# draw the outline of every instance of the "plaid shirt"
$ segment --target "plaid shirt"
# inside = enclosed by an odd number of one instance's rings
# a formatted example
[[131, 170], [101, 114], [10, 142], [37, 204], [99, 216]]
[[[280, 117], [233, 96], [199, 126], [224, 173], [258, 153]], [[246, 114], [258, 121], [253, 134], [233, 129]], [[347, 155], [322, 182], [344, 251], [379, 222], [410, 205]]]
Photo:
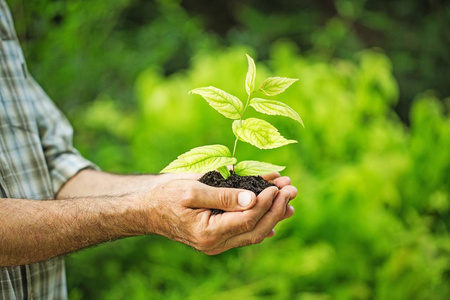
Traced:
[[[0, 0], [0, 198], [15, 198], [39, 200], [44, 199], [54, 199], [56, 193], [64, 183], [82, 169], [94, 166], [82, 157], [72, 146], [72, 128], [66, 119], [27, 71], [22, 51], [18, 42], [9, 10], [4, 0]], [[64, 259], [56, 258], [50, 260], [23, 266], [7, 267], [0, 267], [0, 299], [67, 299]]]

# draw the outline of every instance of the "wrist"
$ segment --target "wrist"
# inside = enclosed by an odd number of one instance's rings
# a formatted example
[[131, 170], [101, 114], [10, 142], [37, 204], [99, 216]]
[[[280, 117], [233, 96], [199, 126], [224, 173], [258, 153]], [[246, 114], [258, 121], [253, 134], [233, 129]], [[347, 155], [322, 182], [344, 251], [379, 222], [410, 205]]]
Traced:
[[120, 212], [121, 218], [127, 225], [128, 231], [134, 235], [141, 235], [158, 234], [157, 224], [158, 216], [158, 209], [156, 206], [157, 199], [154, 199], [155, 193], [155, 187], [151, 188], [141, 189], [130, 194], [122, 196], [121, 202], [123, 206]]
[[113, 211], [113, 215], [108, 216], [109, 219], [117, 220], [111, 224], [113, 228], [115, 227], [118, 235], [122, 237], [129, 236], [136, 236], [151, 233], [148, 227], [149, 223], [148, 209], [145, 204], [145, 193], [141, 192], [133, 192], [133, 193], [120, 196], [116, 198]]

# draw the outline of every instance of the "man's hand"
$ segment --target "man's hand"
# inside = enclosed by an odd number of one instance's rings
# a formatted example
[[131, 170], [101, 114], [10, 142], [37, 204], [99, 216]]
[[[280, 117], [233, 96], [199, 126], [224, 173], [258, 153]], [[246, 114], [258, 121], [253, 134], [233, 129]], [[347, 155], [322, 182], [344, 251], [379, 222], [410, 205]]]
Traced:
[[[280, 189], [273, 187], [267, 188], [256, 197], [254, 193], [242, 189], [218, 188], [208, 186], [197, 181], [194, 175], [187, 175], [187, 179], [168, 180], [161, 183], [151, 190], [152, 199], [148, 199], [153, 205], [148, 217], [151, 233], [159, 234], [191, 246], [207, 254], [214, 255], [233, 248], [262, 242], [267, 237], [271, 237], [274, 233], [273, 229], [278, 222], [293, 215], [294, 211], [289, 202], [297, 195], [297, 189], [290, 185], [289, 177], [281, 177], [277, 172], [264, 177], [268, 180], [272, 180]], [[225, 210], [223, 214], [212, 215], [211, 209]]]

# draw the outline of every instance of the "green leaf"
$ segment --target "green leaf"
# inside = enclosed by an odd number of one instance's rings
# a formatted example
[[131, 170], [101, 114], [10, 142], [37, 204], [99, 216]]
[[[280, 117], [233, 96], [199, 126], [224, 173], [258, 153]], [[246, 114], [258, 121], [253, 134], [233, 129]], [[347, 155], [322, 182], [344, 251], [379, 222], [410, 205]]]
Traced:
[[199, 173], [211, 171], [227, 165], [233, 165], [236, 163], [236, 159], [231, 156], [231, 152], [226, 146], [220, 145], [209, 145], [195, 148], [181, 155], [174, 161], [161, 171], [161, 173], [179, 173], [188, 172]]
[[288, 117], [293, 119], [297, 121], [304, 127], [303, 121], [299, 115], [296, 111], [286, 104], [282, 102], [274, 100], [270, 100], [259, 98], [254, 98], [250, 101], [250, 105], [258, 112], [270, 115], [279, 115]]
[[290, 86], [295, 82], [299, 80], [298, 79], [294, 79], [282, 77], [270, 77], [266, 79], [265, 79], [261, 85], [260, 90], [264, 93], [269, 96], [273, 96], [279, 94], [283, 92]]
[[208, 87], [203, 87], [192, 90], [189, 93], [197, 94], [202, 96], [209, 104], [211, 106], [224, 116], [231, 119], [240, 119], [243, 112], [243, 103], [236, 97], [224, 91], [212, 86]]
[[217, 171], [221, 174], [224, 179], [226, 179], [230, 176], [230, 172], [227, 166], [223, 166], [217, 169]]
[[242, 161], [235, 165], [234, 170], [235, 173], [242, 176], [251, 176], [268, 174], [274, 172], [279, 172], [285, 169], [285, 167], [283, 166], [274, 165], [269, 163], [256, 161]]
[[248, 71], [246, 76], [245, 87], [247, 93], [250, 97], [251, 94], [254, 90], [255, 86], [256, 72], [256, 68], [254, 60], [248, 55], [246, 54], [248, 61]]
[[292, 143], [298, 143], [294, 140], [288, 140], [283, 137], [274, 126], [267, 122], [263, 120], [255, 118], [249, 118], [245, 120], [237, 120], [233, 122], [232, 128], [234, 133], [240, 140], [251, 144], [261, 149], [271, 149], [283, 146]]

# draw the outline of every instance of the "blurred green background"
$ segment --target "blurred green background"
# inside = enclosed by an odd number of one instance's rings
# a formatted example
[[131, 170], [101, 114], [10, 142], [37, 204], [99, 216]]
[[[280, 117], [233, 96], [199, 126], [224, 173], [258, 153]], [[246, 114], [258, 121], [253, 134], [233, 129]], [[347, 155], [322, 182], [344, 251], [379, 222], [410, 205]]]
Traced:
[[450, 50], [450, 5], [449, 1], [365, 0], [290, 1], [122, 0], [111, 1], [9, 0], [30, 71], [74, 124], [76, 148], [106, 171], [126, 173], [157, 173], [178, 155], [196, 146], [217, 143], [233, 146], [231, 122], [215, 112], [199, 97], [186, 94], [191, 88], [214, 85], [243, 98], [247, 64], [245, 53], [252, 55], [257, 63], [257, 84], [270, 74], [301, 79], [278, 98], [297, 110], [306, 124], [305, 130], [289, 119], [274, 117], [269, 119], [288, 139], [297, 139], [299, 143], [278, 149], [262, 151], [240, 142], [237, 159], [256, 159], [287, 166], [284, 174], [290, 176], [300, 192], [293, 204], [296, 210], [294, 217], [277, 226], [275, 237], [259, 245], [230, 251], [211, 257], [161, 237], [151, 236], [122, 240], [71, 255], [67, 260], [69, 295], [74, 299], [450, 299]]

